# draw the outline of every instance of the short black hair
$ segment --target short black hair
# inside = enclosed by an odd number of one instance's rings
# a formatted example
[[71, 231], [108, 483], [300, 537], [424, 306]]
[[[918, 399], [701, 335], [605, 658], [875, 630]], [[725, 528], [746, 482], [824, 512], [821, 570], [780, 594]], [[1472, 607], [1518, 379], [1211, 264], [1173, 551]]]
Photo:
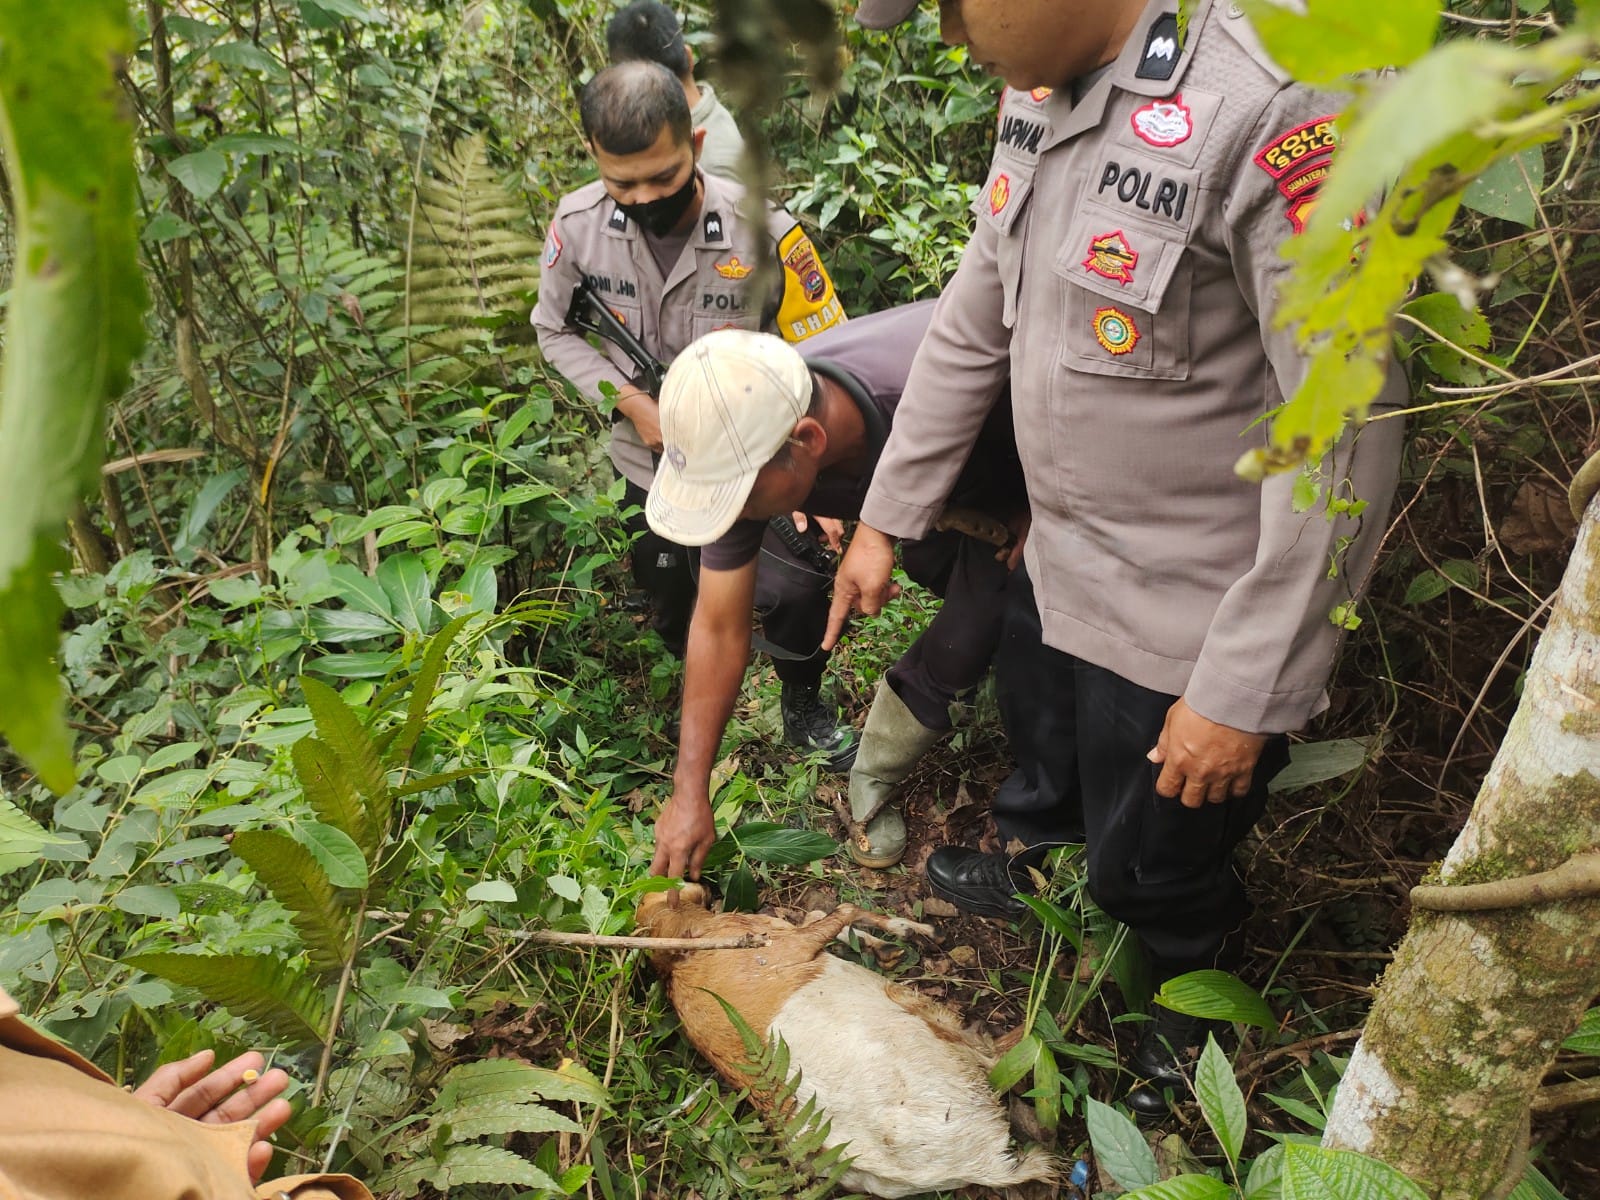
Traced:
[[656, 63], [642, 60], [616, 64], [597, 73], [584, 88], [580, 100], [580, 117], [584, 134], [593, 146], [614, 155], [636, 154], [652, 148], [664, 128], [671, 129], [676, 144], [689, 144], [694, 136], [691, 115], [682, 86], [669, 70]]
[[612, 64], [641, 59], [661, 64], [681, 79], [689, 75], [691, 70], [690, 56], [684, 40], [681, 24], [671, 9], [657, 0], [634, 0], [611, 18], [606, 31], [609, 56]]

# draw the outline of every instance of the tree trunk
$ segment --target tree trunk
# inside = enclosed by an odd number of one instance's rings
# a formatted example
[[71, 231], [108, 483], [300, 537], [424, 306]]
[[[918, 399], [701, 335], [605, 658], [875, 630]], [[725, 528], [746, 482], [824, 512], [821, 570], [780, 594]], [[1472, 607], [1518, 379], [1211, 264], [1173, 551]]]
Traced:
[[[1417, 889], [1411, 926], [1385, 976], [1329, 1118], [1323, 1145], [1359, 1150], [1402, 1170], [1438, 1200], [1476, 1200], [1504, 1196], [1520, 1175], [1525, 1158], [1530, 1101], [1548, 1067], [1600, 987], [1600, 906], [1592, 879], [1597, 859], [1580, 859], [1557, 879], [1577, 878], [1564, 900], [1551, 880], [1526, 880], [1600, 848], [1600, 505], [1590, 504], [1554, 606], [1529, 668], [1520, 704], [1460, 836], [1437, 873], [1438, 888]], [[1473, 885], [1512, 880], [1513, 904]]]

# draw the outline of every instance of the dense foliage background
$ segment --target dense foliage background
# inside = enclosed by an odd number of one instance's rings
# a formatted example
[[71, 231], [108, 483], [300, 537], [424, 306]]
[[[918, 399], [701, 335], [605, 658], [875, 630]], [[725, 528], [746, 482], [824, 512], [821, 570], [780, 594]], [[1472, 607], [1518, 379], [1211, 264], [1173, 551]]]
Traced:
[[[203, 1045], [274, 1044], [305, 1086], [285, 1155], [349, 1168], [389, 1192], [782, 1195], [793, 1181], [761, 1174], [770, 1138], [683, 1046], [646, 967], [634, 955], [533, 945], [526, 929], [625, 932], [645, 880], [649, 825], [668, 784], [678, 669], [625, 603], [620, 494], [603, 456], [603, 419], [540, 362], [526, 324], [546, 214], [589, 170], [575, 127], [574, 87], [601, 63], [608, 4], [588, 0], [148, 0], [134, 8], [141, 46], [121, 83], [139, 118], [143, 259], [156, 303], [136, 380], [112, 411], [99, 493], [75, 518], [62, 668], [70, 684], [81, 786], [58, 800], [6, 758], [0, 812], [0, 985], [120, 1080]], [[1251, 929], [1254, 974], [1276, 1016], [1235, 1062], [1259, 1130], [1314, 1128], [1371, 981], [1405, 922], [1404, 896], [1454, 833], [1498, 740], [1572, 534], [1564, 483], [1596, 444], [1593, 372], [1538, 378], [1594, 356], [1600, 330], [1593, 121], [1475, 183], [1453, 236], [1456, 269], [1426, 277], [1397, 329], [1416, 384], [1407, 469], [1383, 561], [1310, 749], [1249, 850], [1264, 914]], [[838, 829], [826, 782], [779, 746], [775, 683], [752, 670], [719, 776], [718, 823], [734, 831], [714, 861], [730, 901], [798, 913], [846, 898], [942, 919], [943, 941], [883, 963], [1000, 1027], [1035, 1020], [1027, 1078], [1045, 1137], [1076, 1150], [1089, 1097], [1111, 1098], [1117, 1052], [1132, 1033], [1097, 988], [1140, 989], [1064, 868], [1049, 921], [1014, 934], [925, 905], [916, 873], [870, 874], [827, 857]], [[937, 42], [928, 12], [893, 38], [849, 29], [839, 92], [815, 99], [797, 66], [767, 127], [783, 197], [814, 229], [848, 309], [859, 313], [932, 293], [955, 267], [989, 151], [998, 86]], [[917, 775], [911, 801], [917, 847], [984, 836], [983, 801], [1007, 766], [983, 697], [971, 721]], [[835, 661], [839, 700], [857, 711], [920, 617], [915, 598], [859, 631]], [[1573, 1197], [1594, 1194], [1593, 1107], [1546, 1121], [1543, 1166]], [[1531, 2], [1453, 4], [1451, 36], [1537, 41], [1563, 14]], [[395, 786], [373, 774], [377, 761], [407, 769]], [[690, 30], [709, 28], [709, 11], [689, 5]]]

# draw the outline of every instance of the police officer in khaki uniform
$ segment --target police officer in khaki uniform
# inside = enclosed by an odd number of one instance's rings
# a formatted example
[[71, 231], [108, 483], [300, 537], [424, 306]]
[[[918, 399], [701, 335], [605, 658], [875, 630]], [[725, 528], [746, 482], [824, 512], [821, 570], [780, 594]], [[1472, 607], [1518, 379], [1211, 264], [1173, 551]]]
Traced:
[[0, 990], [0, 1172], [0, 1198], [7, 1200], [260, 1200], [372, 1200], [366, 1188], [348, 1175], [305, 1175], [255, 1184], [271, 1157], [267, 1139], [291, 1114], [281, 1095], [289, 1079], [280, 1069], [250, 1078], [264, 1066], [260, 1055], [250, 1052], [211, 1072], [209, 1051], [160, 1067], [147, 1083], [130, 1093], [122, 1090], [87, 1060], [21, 1021], [17, 1004]]
[[[769, 205], [766, 227], [752, 228], [737, 215], [743, 188], [697, 169], [703, 133], [693, 129], [682, 87], [669, 71], [654, 62], [631, 61], [603, 70], [583, 89], [582, 124], [601, 177], [562, 199], [546, 237], [539, 300], [532, 317], [544, 356], [583, 394], [600, 401], [604, 387], [615, 388], [616, 404], [610, 456], [627, 483], [625, 504], [642, 507], [661, 447], [656, 398], [631, 381], [637, 367], [610, 341], [597, 349], [565, 319], [575, 288], [583, 277], [612, 312], [657, 359], [669, 363], [692, 339], [718, 328], [766, 330], [797, 342], [846, 320], [841, 304], [808, 236], [789, 213]], [[765, 544], [757, 604], [781, 682], [785, 737], [798, 747], [825, 752], [829, 769], [848, 769], [855, 744], [819, 691], [827, 654], [817, 650], [826, 621], [829, 571], [775, 529]], [[656, 604], [655, 626], [674, 652], [681, 654], [694, 601], [697, 561], [689, 550], [653, 536], [638, 516], [629, 524], [640, 536], [633, 549], [634, 576]], [[749, 285], [763, 262], [778, 265], [779, 284], [772, 294], [755, 294]]]
[[[1051, 715], [1062, 773], [1076, 776], [1086, 818], [1089, 889], [1101, 907], [1137, 931], [1160, 978], [1238, 961], [1236, 932], [1249, 909], [1231, 854], [1264, 809], [1266, 784], [1287, 759], [1285, 735], [1321, 710], [1339, 632], [1330, 616], [1360, 588], [1375, 555], [1397, 476], [1403, 430], [1391, 419], [1348, 433], [1318, 468], [1321, 499], [1297, 512], [1294, 474], [1250, 485], [1231, 470], [1242, 452], [1266, 440], [1260, 421], [1298, 387], [1306, 368], [1290, 333], [1273, 322], [1277, 293], [1289, 270], [1278, 251], [1304, 224], [1329, 166], [1340, 99], [1293, 83], [1267, 56], [1238, 10], [1222, 0], [1197, 0], [1182, 34], [1174, 0], [949, 0], [941, 5], [941, 35], [1008, 82], [991, 170], [976, 203], [977, 228], [920, 351], [836, 588], [835, 619], [855, 601], [876, 612], [885, 594], [890, 536], [918, 537], [934, 518], [1001, 384], [1008, 377], [1033, 520], [1025, 555], [1032, 588], [1014, 587], [1008, 620], [1022, 631], [1002, 644], [997, 685]], [[1016, 916], [1024, 883], [1004, 857], [944, 847], [926, 863], [932, 889], [972, 911]], [[1205, 1038], [1206, 1026], [1160, 1008], [1143, 1029], [1132, 1067], [1148, 1082], [1128, 1098], [1146, 1116], [1165, 1112], [1163, 1092], [1182, 1088], [1178, 1060]], [[1061, 839], [1056, 813], [996, 812], [1001, 831], [1038, 848]], [[862, 23], [889, 26], [911, 14], [916, 0], [861, 0]], [[1402, 404], [1406, 383], [1394, 368], [1378, 408]], [[1330, 511], [1329, 496], [1365, 501], [1365, 510]]]

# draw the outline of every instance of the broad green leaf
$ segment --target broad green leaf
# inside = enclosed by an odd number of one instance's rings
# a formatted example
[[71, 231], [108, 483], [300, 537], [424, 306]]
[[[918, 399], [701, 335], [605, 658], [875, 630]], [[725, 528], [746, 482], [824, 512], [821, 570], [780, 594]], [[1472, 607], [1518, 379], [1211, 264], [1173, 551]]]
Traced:
[[426, 568], [419, 556], [409, 551], [385, 557], [380, 564], [375, 577], [390, 599], [394, 617], [408, 631], [415, 634], [430, 632], [433, 622], [432, 586]]
[[354, 930], [351, 912], [338, 901], [328, 876], [307, 847], [284, 834], [266, 829], [237, 832], [231, 843], [232, 851], [254, 870], [259, 880], [291, 914], [291, 920], [304, 939], [313, 967], [331, 973], [342, 968], [353, 941]]
[[1408, 586], [1402, 601], [1407, 606], [1423, 604], [1447, 592], [1450, 588], [1450, 581], [1439, 572], [1431, 569], [1416, 575]]
[[581, 887], [577, 881], [569, 877], [561, 875], [547, 877], [546, 883], [550, 890], [560, 897], [572, 903], [578, 903], [582, 894]]
[[1425, 54], [1433, 43], [1440, 17], [1436, 0], [1308, 0], [1304, 12], [1268, 0], [1240, 0], [1250, 20], [1275, 61], [1301, 81], [1316, 84], [1333, 84], [1346, 75], [1407, 64]]
[[234, 1014], [249, 1019], [268, 1032], [298, 1046], [321, 1042], [327, 1019], [327, 1003], [320, 989], [278, 957], [261, 955], [197, 955], [172, 952], [129, 956], [122, 961], [131, 967], [154, 974], [182, 986], [195, 988]]
[[1191, 1016], [1249, 1024], [1270, 1031], [1276, 1029], [1277, 1022], [1266, 1002], [1254, 989], [1229, 973], [1217, 970], [1205, 970], [1188, 973], [1166, 981], [1155, 996], [1156, 1002], [1168, 1008]]
[[1483, 214], [1531, 227], [1539, 221], [1535, 195], [1544, 183], [1544, 157], [1542, 148], [1535, 146], [1505, 157], [1490, 165], [1467, 186], [1462, 195], [1462, 205]]
[[281, 63], [272, 55], [251, 42], [225, 42], [212, 44], [207, 52], [214, 61], [235, 68], [258, 71], [270, 78], [283, 78], [286, 73]]
[[581, 1133], [583, 1128], [570, 1118], [543, 1106], [499, 1099], [494, 1099], [451, 1109], [435, 1119], [435, 1125], [448, 1124], [451, 1142], [470, 1138], [518, 1133], [551, 1133], [556, 1132]]
[[1282, 1200], [1351, 1200], [1354, 1196], [1364, 1200], [1427, 1200], [1422, 1190], [1402, 1174], [1386, 1164], [1351, 1151], [1325, 1149], [1291, 1142], [1285, 1146], [1282, 1179]]
[[303, 0], [303, 3], [311, 5], [335, 16], [349, 18], [365, 24], [388, 24], [387, 18], [381, 13], [354, 0]]
[[398, 651], [325, 655], [307, 662], [305, 670], [339, 680], [379, 679], [386, 677], [400, 665], [400, 655]]
[[794, 829], [768, 822], [753, 822], [732, 831], [730, 835], [743, 853], [752, 860], [779, 865], [801, 865], [832, 855], [838, 848], [833, 839], [813, 831]]
[[1292, 744], [1290, 748], [1290, 763], [1267, 785], [1270, 793], [1290, 793], [1309, 786], [1347, 775], [1361, 767], [1372, 754], [1369, 738], [1346, 738], [1324, 741]]
[[153, 752], [143, 766], [143, 770], [147, 772], [161, 771], [191, 759], [203, 748], [202, 743], [192, 742], [180, 742], [160, 748]]
[[175, 862], [184, 862], [229, 850], [229, 843], [218, 837], [201, 837], [183, 840], [168, 846], [151, 855], [150, 861], [154, 863]]
[[51, 833], [8, 800], [0, 798], [0, 876], [40, 861], [40, 851], [47, 846], [70, 844], [73, 839]]
[[1085, 1117], [1090, 1138], [1097, 1164], [1120, 1186], [1128, 1190], [1148, 1187], [1158, 1182], [1159, 1172], [1155, 1155], [1134, 1122], [1120, 1112], [1092, 1098], [1087, 1098]]
[[1600, 1056], [1600, 1008], [1590, 1008], [1584, 1015], [1576, 1031], [1561, 1044], [1563, 1049], [1586, 1055]]
[[399, 633], [394, 622], [386, 617], [350, 608], [341, 609], [311, 608], [305, 612], [312, 632], [319, 641], [331, 643], [347, 643], [386, 637], [395, 638]]
[[1005, 1093], [1018, 1084], [1034, 1067], [1044, 1048], [1038, 1037], [1031, 1033], [1024, 1037], [995, 1063], [990, 1072], [990, 1083], [996, 1092]]
[[66, 792], [77, 777], [55, 657], [63, 605], [48, 576], [68, 562], [62, 543], [67, 518], [82, 495], [98, 485], [103, 407], [126, 387], [130, 365], [143, 344], [146, 295], [138, 263], [133, 135], [117, 73], [135, 49], [127, 5], [119, 0], [76, 0], [70, 5], [39, 4], [36, 0], [0, 0], [0, 128], [15, 240], [0, 373], [0, 645], [0, 731], [54, 792]]
[[511, 903], [517, 901], [517, 892], [513, 885], [503, 880], [494, 879], [481, 881], [467, 889], [465, 896], [468, 900], [481, 903]]
[[580, 912], [586, 927], [592, 933], [601, 933], [610, 914], [610, 901], [603, 891], [593, 885], [585, 885], [582, 892]]
[[1283, 1165], [1283, 1143], [1272, 1145], [1252, 1162], [1244, 1184], [1244, 1200], [1281, 1200], [1281, 1180]]
[[215, 151], [247, 154], [290, 153], [299, 153], [302, 147], [291, 139], [277, 135], [254, 133], [227, 134], [211, 142], [209, 148]]
[[190, 560], [200, 547], [203, 534], [213, 515], [224, 499], [247, 478], [247, 471], [241, 467], [222, 472], [207, 480], [191, 502], [173, 546], [174, 554], [186, 561]]
[[157, 214], [146, 226], [141, 236], [142, 240], [159, 245], [178, 238], [190, 236], [195, 232], [194, 227], [170, 211], [164, 211]]
[[1119, 1200], [1229, 1200], [1236, 1195], [1234, 1190], [1221, 1180], [1205, 1175], [1188, 1174], [1175, 1177], [1123, 1195]]
[[369, 880], [366, 858], [361, 847], [345, 832], [331, 825], [313, 821], [295, 826], [298, 838], [311, 852], [323, 868], [334, 887], [353, 889], [366, 888]]
[[1208, 1035], [1206, 1044], [1196, 1068], [1195, 1088], [1202, 1112], [1230, 1163], [1237, 1166], [1248, 1126], [1246, 1104], [1229, 1062], [1218, 1046], [1214, 1036]]
[[1489, 345], [1491, 334], [1489, 324], [1480, 311], [1464, 309], [1456, 295], [1436, 291], [1405, 304], [1400, 311], [1418, 321], [1455, 344], [1482, 351]]
[[755, 877], [748, 864], [741, 862], [730, 874], [724, 884], [724, 911], [743, 912], [756, 912], [760, 906], [759, 886]]
[[1549, 1181], [1537, 1167], [1529, 1166], [1523, 1178], [1509, 1196], [1507, 1200], [1566, 1200], [1565, 1196]]
[[136, 885], [124, 889], [112, 897], [112, 904], [120, 911], [133, 915], [167, 919], [176, 919], [182, 912], [180, 900], [173, 889], [151, 885]]
[[1018, 895], [1018, 899], [1034, 912], [1047, 930], [1065, 939], [1079, 955], [1083, 950], [1083, 935], [1079, 926], [1081, 922], [1070, 912], [1046, 899], [1029, 895]]
[[1326, 1116], [1312, 1105], [1293, 1097], [1267, 1093], [1265, 1097], [1292, 1116], [1314, 1129], [1323, 1129], [1326, 1123]]
[[378, 582], [348, 563], [336, 563], [329, 568], [329, 578], [338, 588], [337, 595], [351, 608], [387, 618], [392, 616], [393, 611], [386, 592]]
[[208, 148], [181, 156], [167, 164], [167, 170], [198, 200], [203, 202], [210, 199], [220, 189], [227, 172], [228, 162], [220, 153]]
[[1058, 1127], [1061, 1116], [1061, 1077], [1055, 1057], [1048, 1046], [1042, 1046], [1034, 1070], [1034, 1086], [1028, 1094], [1034, 1099], [1036, 1114], [1041, 1125], [1048, 1131], [1053, 1131]]

